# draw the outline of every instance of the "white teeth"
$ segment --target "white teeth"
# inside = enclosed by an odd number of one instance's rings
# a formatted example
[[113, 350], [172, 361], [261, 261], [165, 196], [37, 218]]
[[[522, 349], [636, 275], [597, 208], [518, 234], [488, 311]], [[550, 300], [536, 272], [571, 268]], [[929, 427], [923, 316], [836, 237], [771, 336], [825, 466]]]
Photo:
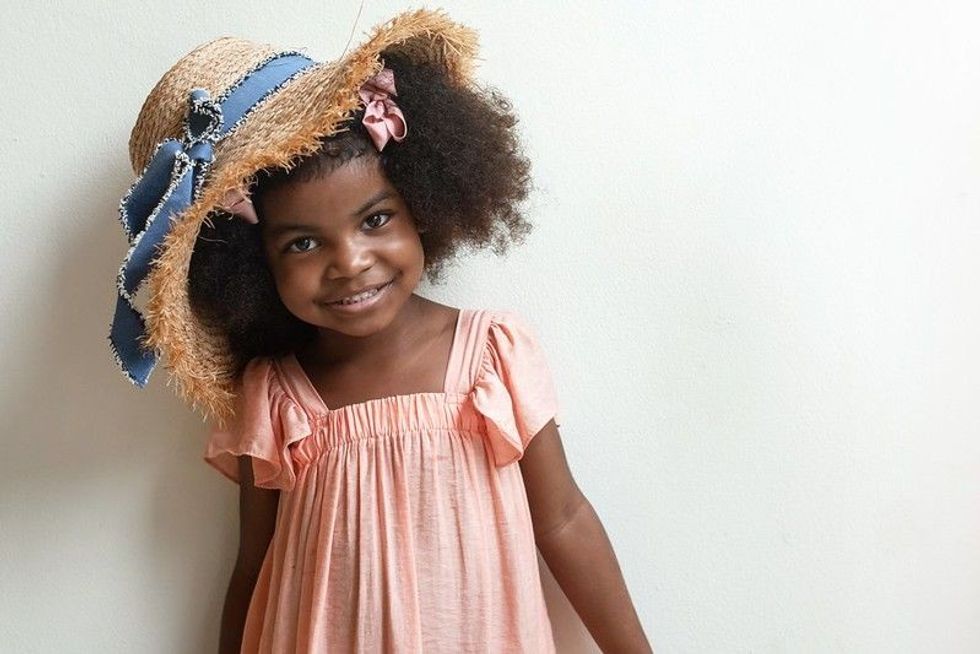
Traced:
[[378, 289], [372, 289], [339, 301], [335, 302], [335, 304], [351, 304], [359, 302], [374, 296], [381, 291]]

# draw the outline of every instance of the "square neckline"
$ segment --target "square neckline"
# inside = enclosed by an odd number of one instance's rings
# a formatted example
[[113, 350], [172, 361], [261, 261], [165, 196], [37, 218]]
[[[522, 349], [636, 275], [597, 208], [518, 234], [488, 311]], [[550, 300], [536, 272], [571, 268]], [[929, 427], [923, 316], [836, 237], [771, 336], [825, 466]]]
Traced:
[[455, 396], [464, 394], [449, 389], [451, 373], [456, 367], [458, 357], [462, 355], [460, 334], [464, 319], [464, 308], [458, 308], [455, 321], [450, 353], [444, 373], [441, 391], [422, 391], [381, 396], [343, 405], [333, 408], [329, 407], [296, 357], [295, 352], [291, 352], [281, 359], [283, 371], [288, 382], [296, 381], [296, 386], [290, 385], [302, 402], [304, 394], [311, 404], [311, 408], [322, 414], [354, 410], [360, 407], [407, 398], [430, 396]]

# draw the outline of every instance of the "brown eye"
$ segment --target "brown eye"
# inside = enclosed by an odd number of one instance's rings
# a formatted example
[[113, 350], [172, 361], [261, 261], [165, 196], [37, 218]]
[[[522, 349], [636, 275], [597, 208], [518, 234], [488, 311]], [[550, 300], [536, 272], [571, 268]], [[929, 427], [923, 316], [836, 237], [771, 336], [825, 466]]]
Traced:
[[389, 222], [392, 218], [392, 214], [382, 212], [382, 213], [373, 214], [364, 220], [364, 224], [369, 226], [371, 230], [379, 229]]
[[286, 250], [287, 252], [300, 253], [306, 252], [313, 249], [315, 243], [316, 243], [315, 239], [308, 237], [303, 237], [293, 241], [288, 245]]

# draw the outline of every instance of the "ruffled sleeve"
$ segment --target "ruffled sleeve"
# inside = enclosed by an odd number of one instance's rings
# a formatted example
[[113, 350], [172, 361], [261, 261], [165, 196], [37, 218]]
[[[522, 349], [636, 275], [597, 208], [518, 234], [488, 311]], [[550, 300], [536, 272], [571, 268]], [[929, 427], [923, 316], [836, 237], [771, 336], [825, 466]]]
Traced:
[[203, 456], [204, 460], [232, 481], [240, 483], [237, 457], [243, 455], [252, 456], [253, 476], [256, 487], [291, 491], [296, 481], [296, 472], [290, 452], [290, 445], [311, 435], [311, 423], [306, 413], [283, 388], [277, 375], [273, 361], [265, 356], [250, 360], [236, 386], [235, 413], [225, 425], [212, 427]]
[[496, 467], [503, 466], [520, 459], [532, 438], [553, 418], [560, 425], [558, 400], [551, 373], [543, 351], [532, 328], [518, 314], [508, 311], [497, 311], [492, 316], [473, 392], [474, 406], [485, 419], [488, 438]]

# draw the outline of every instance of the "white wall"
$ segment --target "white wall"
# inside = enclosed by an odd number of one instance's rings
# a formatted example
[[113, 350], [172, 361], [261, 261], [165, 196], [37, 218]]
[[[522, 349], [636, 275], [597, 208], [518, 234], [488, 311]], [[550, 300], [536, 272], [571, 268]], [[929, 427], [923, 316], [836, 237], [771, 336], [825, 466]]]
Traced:
[[[488, 253], [459, 267], [447, 285], [424, 291], [451, 305], [517, 308], [536, 325], [551, 359], [564, 409], [563, 437], [574, 472], [603, 519], [657, 652], [980, 652], [980, 359], [977, 284], [980, 267], [980, 39], [975, 38], [980, 11], [973, 2], [575, 2], [491, 3], [459, 0], [443, 4], [457, 18], [481, 29], [484, 78], [506, 90], [520, 112], [539, 187], [532, 211], [538, 227], [524, 249], [502, 262]], [[0, 465], [0, 650], [8, 652], [214, 652], [221, 604], [237, 543], [236, 488], [200, 461], [205, 429], [158, 376], [140, 393], [123, 381], [105, 346], [115, 274], [126, 245], [114, 212], [130, 182], [125, 139], [146, 93], [169, 65], [190, 48], [219, 34], [236, 34], [333, 57], [343, 49], [358, 8], [356, 2], [210, 2], [120, 3], [80, 1], [9, 6], [0, 25], [0, 144], [0, 262], [3, 442]], [[561, 652], [593, 652], [559, 590], [545, 578]], [[355, 36], [398, 9], [401, 2], [367, 2]]]

